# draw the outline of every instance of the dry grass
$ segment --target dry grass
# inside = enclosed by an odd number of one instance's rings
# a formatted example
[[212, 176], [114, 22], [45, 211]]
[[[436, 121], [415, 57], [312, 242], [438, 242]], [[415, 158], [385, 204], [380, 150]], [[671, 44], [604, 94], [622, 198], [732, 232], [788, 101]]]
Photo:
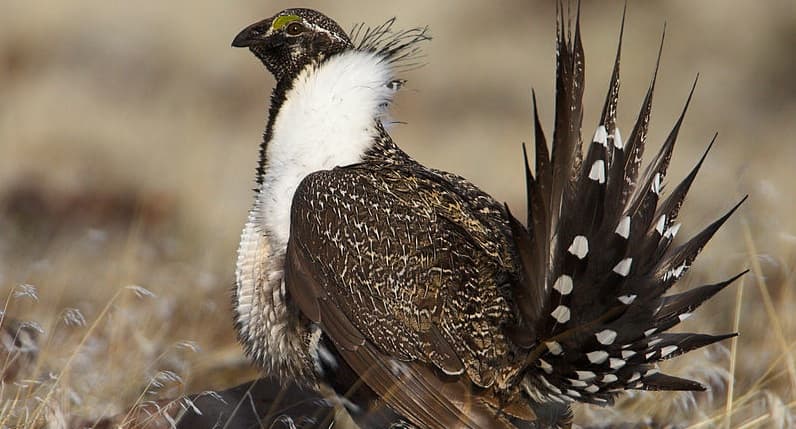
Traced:
[[[256, 2], [105, 2], [98, 0], [41, 3], [9, 0], [0, 5], [0, 299], [5, 299], [4, 319], [30, 321], [29, 331], [41, 331], [37, 363], [17, 382], [0, 385], [0, 427], [54, 427], [127, 412], [134, 403], [230, 386], [254, 376], [234, 339], [229, 303], [235, 247], [249, 202], [256, 153], [271, 81], [247, 53], [227, 48], [232, 37], [243, 26], [288, 5]], [[663, 20], [669, 24], [650, 139], [654, 147], [667, 135], [696, 72], [702, 75], [669, 176], [683, 177], [716, 129], [721, 135], [684, 208], [684, 237], [695, 232], [746, 193], [753, 196], [711, 243], [679, 288], [720, 280], [749, 267], [753, 272], [702, 308], [684, 328], [710, 332], [740, 331], [740, 338], [668, 363], [670, 371], [707, 382], [712, 390], [705, 393], [632, 393], [615, 408], [578, 407], [578, 423], [592, 425], [633, 421], [689, 427], [788, 427], [794, 425], [795, 390], [796, 300], [793, 287], [796, 262], [796, 206], [792, 194], [796, 156], [796, 55], [796, 13], [792, 1], [741, 2], [674, 0], [630, 3], [623, 64], [621, 124], [629, 129], [649, 77]], [[409, 73], [408, 90], [398, 99], [393, 116], [409, 125], [397, 125], [392, 133], [401, 146], [426, 164], [463, 174], [512, 207], [523, 205], [519, 144], [530, 135], [529, 101], [531, 84], [537, 89], [544, 123], [552, 124], [554, 3], [514, 1], [502, 3], [464, 2], [362, 4], [349, 0], [327, 5], [308, 2], [348, 25], [360, 20], [376, 23], [395, 14], [404, 25], [429, 25], [435, 38], [427, 47], [427, 66]], [[608, 79], [622, 3], [584, 1], [583, 25], [587, 59], [586, 127], [595, 122]]]

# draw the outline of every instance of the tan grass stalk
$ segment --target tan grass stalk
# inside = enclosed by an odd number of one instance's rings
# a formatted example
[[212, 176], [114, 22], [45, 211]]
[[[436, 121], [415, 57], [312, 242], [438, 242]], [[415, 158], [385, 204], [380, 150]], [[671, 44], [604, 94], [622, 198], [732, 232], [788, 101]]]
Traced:
[[[730, 376], [728, 384], [725, 411], [726, 417], [725, 428], [730, 429], [731, 427], [731, 421], [733, 405], [734, 386], [736, 362], [738, 343], [738, 337], [734, 337], [731, 342], [730, 366], [729, 370]], [[733, 332], [739, 332], [740, 320], [741, 316], [743, 292], [745, 282], [743, 277], [737, 289], [735, 312], [733, 327]]]
[[751, 233], [748, 223], [744, 218], [743, 225], [744, 235], [747, 247], [749, 251], [752, 269], [762, 296], [766, 312], [773, 325], [775, 335], [783, 352], [787, 369], [789, 374], [792, 390], [796, 390], [796, 365], [794, 365], [794, 360], [782, 327], [782, 323], [771, 298], [757, 255], [757, 251]]
[[85, 344], [88, 339], [93, 333], [99, 324], [105, 317], [109, 311], [113, 303], [120, 295], [125, 288], [119, 288], [115, 294], [110, 298], [93, 323], [89, 327], [83, 337], [67, 360], [63, 367], [53, 382], [44, 398], [36, 408], [30, 421], [32, 424], [36, 422], [52, 397], [61, 381], [69, 370], [74, 359]]
[[[746, 422], [742, 425], [736, 429], [746, 429], [754, 427], [761, 427], [761, 425], [772, 417], [772, 413], [770, 412], [766, 414], [750, 420]], [[796, 408], [796, 401], [792, 401], [784, 407], [788, 408]]]

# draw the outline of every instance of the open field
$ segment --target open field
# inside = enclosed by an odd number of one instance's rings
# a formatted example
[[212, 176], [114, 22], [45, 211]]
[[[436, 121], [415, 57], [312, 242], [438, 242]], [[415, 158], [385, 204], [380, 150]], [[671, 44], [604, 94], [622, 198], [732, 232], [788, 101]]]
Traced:
[[[6, 0], [0, 6], [0, 298], [5, 320], [21, 320], [38, 343], [36, 364], [23, 369], [16, 381], [0, 385], [0, 427], [60, 428], [109, 415], [124, 414], [135, 403], [232, 386], [255, 376], [233, 335], [230, 299], [237, 242], [250, 202], [256, 156], [273, 80], [249, 53], [228, 47], [233, 37], [243, 27], [294, 3], [254, 1], [113, 2], [89, 0], [35, 2]], [[660, 145], [678, 115], [697, 72], [699, 83], [668, 175], [674, 182], [691, 169], [716, 130], [720, 135], [683, 209], [681, 238], [695, 233], [748, 193], [752, 196], [706, 248], [678, 290], [725, 279], [749, 267], [753, 271], [704, 306], [682, 328], [715, 333], [739, 331], [741, 337], [667, 363], [672, 373], [706, 382], [712, 390], [698, 394], [633, 393], [612, 409], [577, 407], [577, 423], [584, 425], [636, 422], [683, 427], [796, 427], [796, 290], [796, 195], [796, 1], [745, 2], [670, 0], [666, 2], [629, 2], [625, 36], [620, 127], [628, 134], [651, 76], [664, 21], [667, 33], [652, 122], [650, 152]], [[334, 17], [346, 29], [359, 20], [375, 24], [397, 15], [399, 26], [429, 25], [433, 39], [425, 48], [424, 67], [407, 72], [408, 83], [393, 108], [395, 141], [421, 162], [465, 176], [511, 207], [525, 207], [520, 143], [531, 138], [530, 89], [535, 88], [548, 134], [552, 127], [554, 68], [554, 2], [539, 1], [366, 3], [347, 1], [302, 3]], [[623, 5], [617, 1], [584, 1], [582, 21], [587, 67], [585, 134], [591, 135], [607, 87]]]

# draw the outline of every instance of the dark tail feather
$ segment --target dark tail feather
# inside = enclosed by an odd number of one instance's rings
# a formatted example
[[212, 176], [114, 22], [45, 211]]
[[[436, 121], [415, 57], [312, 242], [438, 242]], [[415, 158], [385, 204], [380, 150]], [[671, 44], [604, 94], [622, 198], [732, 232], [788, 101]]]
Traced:
[[616, 125], [620, 85], [620, 63], [626, 13], [626, 4], [623, 12], [617, 49], [612, 73], [608, 91], [601, 116], [603, 129], [599, 127], [595, 133], [595, 140], [603, 141], [603, 130], [605, 133], [605, 144], [608, 154], [606, 183], [605, 216], [614, 217], [622, 210], [621, 203], [621, 195], [624, 178], [625, 153], [623, 149], [624, 145], [621, 135]]
[[692, 380], [672, 376], [661, 373], [657, 373], [646, 377], [642, 388], [646, 390], [665, 391], [703, 391], [707, 388], [702, 384]]
[[658, 287], [662, 294], [667, 289], [685, 273], [705, 245], [719, 229], [746, 200], [749, 196], [746, 196], [723, 216], [708, 226], [687, 242], [675, 248], [669, 252], [668, 256], [665, 256], [654, 270], [654, 275], [660, 282]]
[[605, 126], [608, 135], [612, 134], [613, 130], [616, 125], [616, 118], [618, 105], [620, 84], [620, 61], [624, 29], [626, 14], [626, 3], [623, 11], [616, 54], [608, 91], [601, 115], [601, 123]]
[[701, 286], [679, 294], [662, 297], [660, 308], [656, 313], [654, 324], [660, 331], [665, 331], [673, 327], [690, 316], [692, 312], [704, 302], [748, 272], [747, 270], [725, 281], [710, 285]]
[[621, 201], [624, 206], [628, 204], [635, 190], [638, 172], [643, 155], [646, 142], [652, 108], [653, 97], [665, 38], [665, 26], [661, 40], [652, 79], [636, 122], [632, 130], [624, 149], [625, 156], [624, 177], [624, 181], [622, 191]]
[[574, 40], [565, 26], [563, 12], [559, 7], [560, 12], [558, 29], [556, 54], [557, 58], [556, 99], [555, 124], [551, 157], [552, 170], [551, 197], [549, 207], [551, 207], [551, 223], [553, 231], [557, 229], [561, 213], [565, 213], [573, 196], [572, 192], [575, 178], [574, 174], [581, 161], [581, 141], [580, 134], [582, 119], [582, 101], [584, 82], [584, 56], [579, 27], [579, 9], [576, 19]]
[[679, 133], [682, 123], [691, 101], [697, 81], [695, 80], [683, 109], [678, 119], [655, 158], [647, 167], [642, 181], [643, 187], [636, 192], [637, 197], [635, 202], [631, 203], [631, 207], [628, 212], [632, 220], [632, 224], [636, 227], [631, 239], [631, 243], [644, 243], [637, 246], [633, 256], [638, 266], [646, 267], [656, 255], [655, 251], [662, 241], [671, 241], [672, 237], [666, 234], [671, 221], [664, 215], [656, 215], [659, 199], [664, 187], [664, 180]]
[[667, 198], [661, 198], [664, 178], [697, 81], [664, 144], [639, 179], [640, 161], [646, 143], [656, 79], [663, 46], [662, 37], [653, 77], [629, 139], [624, 144], [616, 124], [620, 81], [619, 72], [624, 16], [613, 71], [598, 126], [584, 156], [582, 152], [581, 131], [585, 63], [578, 18], [574, 19], [574, 39], [559, 6], [557, 37], [557, 71], [555, 125], [550, 153], [538, 117], [538, 110], [534, 94], [535, 177], [525, 154], [528, 207], [528, 229], [509, 214], [509, 222], [521, 267], [518, 284], [512, 286], [523, 325], [512, 336], [519, 346], [528, 350], [528, 366], [523, 381], [524, 390], [536, 401], [610, 403], [621, 389], [678, 390], [701, 390], [702, 384], [658, 373], [655, 363], [735, 335], [673, 334], [665, 332], [689, 316], [698, 306], [740, 277], [669, 296], [662, 296], [686, 271], [703, 247], [738, 206], [681, 246], [669, 248], [679, 226], [674, 221], [705, 156]]
[[[535, 168], [537, 176], [537, 180], [539, 189], [535, 196], [541, 199], [543, 203], [549, 203], [550, 199], [550, 187], [552, 180], [552, 170], [550, 164], [550, 156], [548, 150], [546, 138], [539, 119], [538, 108], [535, 91], [532, 91], [535, 141]], [[526, 159], [526, 169], [529, 165]]]
[[[534, 238], [510, 212], [508, 206], [505, 207], [507, 213], [512, 234], [520, 263], [519, 281], [513, 284], [513, 293], [524, 321], [535, 320], [539, 319], [544, 302], [544, 288], [542, 284], [536, 282], [536, 274], [541, 269], [538, 265], [538, 259], [534, 254], [537, 250], [534, 242]], [[512, 339], [522, 347], [530, 347], [537, 335], [533, 326], [525, 324], [512, 331]], [[533, 180], [532, 176], [528, 176], [529, 180]]]
[[668, 220], [673, 221], [678, 217], [679, 211], [686, 196], [703, 163], [716, 141], [718, 134], [715, 133], [708, 146], [696, 165], [686, 177], [664, 201], [659, 206], [657, 214], [666, 214]]
[[[662, 181], [666, 174], [677, 139], [683, 122], [691, 102], [698, 80], [698, 74], [693, 83], [681, 113], [672, 129], [666, 139], [662, 147], [652, 162], [647, 168], [644, 175], [645, 178], [644, 183], [651, 186], [654, 185], [658, 191], [654, 193], [659, 194], [662, 189]], [[655, 179], [656, 175], [660, 175], [659, 179]]]
[[718, 335], [696, 334], [691, 333], [664, 333], [649, 341], [649, 344], [657, 340], [661, 340], [661, 342], [655, 345], [651, 351], [658, 353], [650, 358], [658, 360], [666, 360], [688, 352], [714, 343], [720, 341], [737, 336], [737, 333]]
[[680, 209], [687, 194], [693, 182], [716, 139], [717, 135], [714, 136], [701, 158], [692, 170], [663, 202], [659, 206], [654, 217], [660, 222], [663, 236], [659, 243], [654, 259], [659, 260], [667, 250], [677, 234], [681, 225], [676, 222]]

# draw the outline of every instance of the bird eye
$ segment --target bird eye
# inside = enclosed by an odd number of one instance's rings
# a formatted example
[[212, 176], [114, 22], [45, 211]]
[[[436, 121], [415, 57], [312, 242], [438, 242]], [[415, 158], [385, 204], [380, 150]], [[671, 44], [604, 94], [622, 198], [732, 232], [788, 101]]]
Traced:
[[305, 28], [301, 23], [297, 22], [291, 22], [286, 28], [286, 33], [291, 36], [296, 36], [304, 32]]

